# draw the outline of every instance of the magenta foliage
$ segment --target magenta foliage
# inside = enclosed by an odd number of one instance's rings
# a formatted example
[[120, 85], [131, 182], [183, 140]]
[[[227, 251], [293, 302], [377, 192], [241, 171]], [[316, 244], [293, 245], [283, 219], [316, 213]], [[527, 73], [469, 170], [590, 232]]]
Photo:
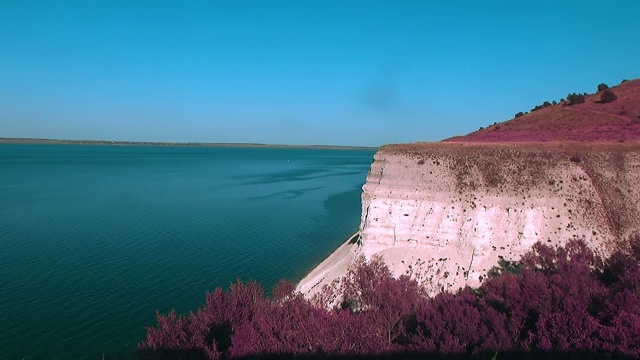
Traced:
[[171, 311], [165, 316], [156, 311], [156, 316], [158, 323], [156, 328], [151, 327], [147, 329], [147, 340], [143, 343], [145, 347], [165, 349], [174, 349], [183, 350], [190, 349], [192, 346], [190, 336], [186, 328], [186, 320], [182, 317], [177, 315], [175, 311]]
[[329, 313], [319, 308], [314, 307], [299, 294], [291, 293], [287, 296], [283, 297], [271, 303], [266, 307], [257, 312], [252, 320], [243, 322], [234, 335], [233, 345], [230, 351], [230, 356], [243, 356], [263, 353], [278, 354], [282, 353], [299, 354], [315, 353], [322, 349], [327, 337], [319, 336], [326, 327]]
[[636, 236], [631, 242], [631, 255], [620, 252], [615, 253], [607, 260], [607, 264], [602, 275], [603, 282], [608, 286], [609, 296], [605, 297], [601, 319], [603, 326], [601, 333], [603, 345], [607, 350], [618, 353], [640, 356], [640, 237]]
[[196, 313], [192, 313], [187, 317], [177, 316], [173, 310], [166, 316], [158, 314], [158, 328], [151, 327], [147, 329], [147, 339], [138, 346], [143, 349], [160, 350], [199, 350], [210, 359], [219, 359], [231, 345], [234, 332], [242, 325], [253, 320], [254, 313], [260, 310], [266, 303], [261, 286], [255, 282], [243, 283], [239, 281], [235, 284], [231, 284], [228, 293], [218, 287], [214, 292], [206, 294], [206, 303], [203, 309], [199, 309]]
[[397, 344], [407, 343], [409, 337], [408, 324], [415, 316], [415, 312], [419, 304], [425, 297], [418, 283], [405, 275], [395, 279], [382, 259], [376, 256], [368, 262], [361, 256], [348, 271], [342, 282], [341, 291], [342, 299], [341, 308], [349, 308], [356, 315], [363, 318], [368, 324], [367, 336], [375, 338], [376, 348], [381, 352], [394, 350], [398, 348]]
[[489, 307], [485, 308], [482, 303], [478, 301], [477, 295], [467, 288], [455, 295], [448, 293], [442, 293], [431, 299], [425, 301], [418, 311], [417, 318], [417, 333], [413, 339], [415, 349], [420, 351], [435, 352], [445, 354], [463, 354], [474, 353], [484, 350], [505, 350], [510, 349], [505, 325], [506, 317]]
[[530, 351], [535, 350], [608, 352], [625, 355], [640, 356], [640, 306], [638, 287], [640, 275], [638, 258], [619, 252], [614, 254], [604, 263], [583, 242], [570, 241], [562, 248], [555, 249], [538, 243], [521, 261], [522, 271], [520, 275], [507, 274], [488, 280], [483, 287], [484, 297], [482, 301], [507, 316], [507, 329], [513, 342], [514, 349]]
[[635, 239], [629, 251], [616, 253], [602, 261], [583, 242], [571, 241], [559, 249], [537, 244], [523, 257], [516, 268], [511, 264], [491, 277], [478, 289], [467, 288], [455, 294], [444, 293], [428, 298], [417, 283], [406, 276], [395, 279], [380, 257], [369, 260], [358, 259], [338, 286], [328, 287], [319, 299], [336, 299], [338, 306], [328, 309], [294, 291], [294, 285], [283, 282], [275, 288], [271, 299], [264, 297], [262, 288], [255, 282], [232, 284], [227, 292], [219, 289], [207, 294], [204, 308], [187, 316], [179, 316], [173, 311], [166, 315], [157, 314], [158, 325], [147, 329], [147, 339], [140, 344], [140, 349], [155, 351], [199, 351], [203, 357], [212, 359], [274, 354], [303, 355], [373, 355], [394, 352], [422, 352], [462, 355], [500, 351], [557, 351], [640, 356], [640, 239]]
[[[570, 241], [564, 248], [555, 249], [538, 243], [521, 260], [521, 273], [517, 275], [507, 273], [499, 277], [488, 280], [483, 286], [484, 294], [483, 302], [492, 307], [507, 317], [506, 328], [512, 345], [519, 350], [590, 350], [594, 347], [591, 342], [592, 334], [598, 328], [597, 320], [590, 314], [591, 306], [604, 296], [604, 288], [599, 282], [593, 270], [599, 261], [583, 242]], [[578, 333], [575, 329], [582, 329]]]

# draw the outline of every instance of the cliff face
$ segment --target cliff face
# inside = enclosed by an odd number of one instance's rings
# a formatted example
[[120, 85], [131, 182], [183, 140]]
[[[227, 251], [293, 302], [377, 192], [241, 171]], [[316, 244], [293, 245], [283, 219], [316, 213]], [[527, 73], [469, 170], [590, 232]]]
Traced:
[[361, 252], [367, 256], [383, 255], [398, 275], [411, 268], [434, 280], [434, 288], [456, 289], [465, 284], [477, 286], [489, 269], [497, 264], [499, 259], [516, 260], [537, 241], [559, 246], [571, 238], [582, 238], [592, 247], [605, 254], [622, 245], [620, 241], [639, 229], [640, 216], [640, 153], [636, 147], [627, 145], [591, 147], [584, 146], [524, 145], [475, 145], [453, 144], [398, 145], [385, 147], [376, 154], [362, 195]]
[[431, 143], [384, 146], [376, 154], [363, 189], [360, 234], [357, 244], [341, 246], [341, 255], [326, 260], [300, 283], [298, 289], [308, 294], [314, 293], [323, 285], [340, 276], [353, 257], [362, 254], [368, 257], [380, 254], [397, 276], [410, 271], [433, 292], [457, 289], [466, 285], [477, 286], [499, 259], [516, 260], [536, 242], [541, 241], [551, 245], [560, 245], [573, 238], [584, 239], [591, 247], [604, 254], [625, 246], [626, 237], [640, 230], [640, 144], [510, 144]]

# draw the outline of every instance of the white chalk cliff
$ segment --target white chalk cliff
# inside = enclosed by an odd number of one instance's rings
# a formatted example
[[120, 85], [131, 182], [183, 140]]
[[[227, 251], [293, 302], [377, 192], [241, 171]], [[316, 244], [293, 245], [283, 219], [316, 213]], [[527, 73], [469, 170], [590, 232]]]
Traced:
[[309, 297], [344, 273], [355, 256], [382, 256], [396, 276], [411, 271], [433, 293], [443, 290], [455, 291], [465, 285], [478, 286], [491, 268], [497, 265], [499, 259], [518, 260], [537, 240], [556, 247], [573, 238], [581, 239], [598, 252], [604, 254], [625, 246], [625, 239], [640, 230], [640, 145], [634, 144], [556, 144], [538, 143], [520, 144], [423, 143], [385, 146], [376, 153], [362, 193], [362, 215], [358, 238], [346, 243], [308, 274], [298, 285], [298, 289]]

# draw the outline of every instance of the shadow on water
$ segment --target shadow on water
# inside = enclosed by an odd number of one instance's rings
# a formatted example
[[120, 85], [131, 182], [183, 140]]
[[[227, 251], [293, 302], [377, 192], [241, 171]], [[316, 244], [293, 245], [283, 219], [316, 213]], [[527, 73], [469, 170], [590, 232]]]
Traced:
[[[322, 354], [312, 355], [276, 354], [264, 354], [235, 358], [241, 360], [278, 359], [295, 359], [310, 360], [314, 359], [357, 360], [376, 360], [407, 359], [442, 360], [446, 359], [459, 360], [508, 360], [512, 359], [537, 360], [541, 359], [546, 360], [611, 359], [637, 359], [633, 357], [608, 354], [585, 352], [537, 351], [535, 352], [486, 352], [477, 354], [445, 355], [434, 353], [425, 352], [405, 353], [391, 353], [383, 355], [362, 356], [339, 356]], [[136, 359], [143, 360], [203, 360], [207, 359], [204, 353], [193, 351], [141, 351], [137, 353]]]
[[238, 185], [244, 185], [267, 184], [283, 182], [295, 181], [311, 179], [322, 176], [321, 174], [330, 172], [330, 169], [321, 169], [315, 168], [313, 169], [294, 169], [275, 173], [267, 174], [244, 175], [238, 178], [238, 180], [243, 179], [248, 181], [239, 182]]
[[314, 187], [312, 188], [308, 188], [291, 190], [278, 192], [260, 196], [256, 196], [247, 198], [247, 199], [252, 200], [264, 199], [281, 196], [284, 196], [284, 199], [291, 199], [299, 197], [303, 195], [308, 192], [319, 190], [326, 187]]
[[[359, 175], [363, 172], [359, 171], [354, 171], [334, 173], [328, 173], [330, 170], [298, 170], [292, 171], [267, 175], [243, 176], [243, 179], [251, 178], [255, 179], [239, 183], [238, 185], [260, 185], [284, 182], [298, 181], [313, 180], [321, 178], [338, 177], [342, 176]], [[327, 174], [322, 175], [321, 173], [327, 173]]]
[[[350, 191], [337, 194], [330, 196], [324, 201], [324, 207], [328, 212], [330, 217], [334, 219], [339, 218], [354, 217], [356, 225], [361, 211], [361, 197], [362, 191], [359, 187]], [[359, 241], [359, 236], [355, 236], [350, 240], [350, 244], [353, 244]]]
[[352, 215], [354, 212], [360, 214], [361, 208], [361, 197], [362, 191], [358, 186], [356, 189], [349, 191], [329, 196], [324, 202], [324, 207], [332, 218], [347, 215], [347, 214]]

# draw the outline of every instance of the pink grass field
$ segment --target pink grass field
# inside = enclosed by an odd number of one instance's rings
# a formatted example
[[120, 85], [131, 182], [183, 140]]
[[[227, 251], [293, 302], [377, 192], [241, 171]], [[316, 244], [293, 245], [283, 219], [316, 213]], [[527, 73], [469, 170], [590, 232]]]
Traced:
[[450, 138], [443, 141], [466, 142], [554, 142], [562, 141], [579, 142], [617, 142], [640, 141], [640, 79], [635, 79], [610, 88], [617, 95], [617, 99], [609, 103], [600, 103], [600, 93], [585, 96], [585, 102], [569, 106], [562, 103], [526, 114], [518, 118], [493, 125], [466, 135]]

